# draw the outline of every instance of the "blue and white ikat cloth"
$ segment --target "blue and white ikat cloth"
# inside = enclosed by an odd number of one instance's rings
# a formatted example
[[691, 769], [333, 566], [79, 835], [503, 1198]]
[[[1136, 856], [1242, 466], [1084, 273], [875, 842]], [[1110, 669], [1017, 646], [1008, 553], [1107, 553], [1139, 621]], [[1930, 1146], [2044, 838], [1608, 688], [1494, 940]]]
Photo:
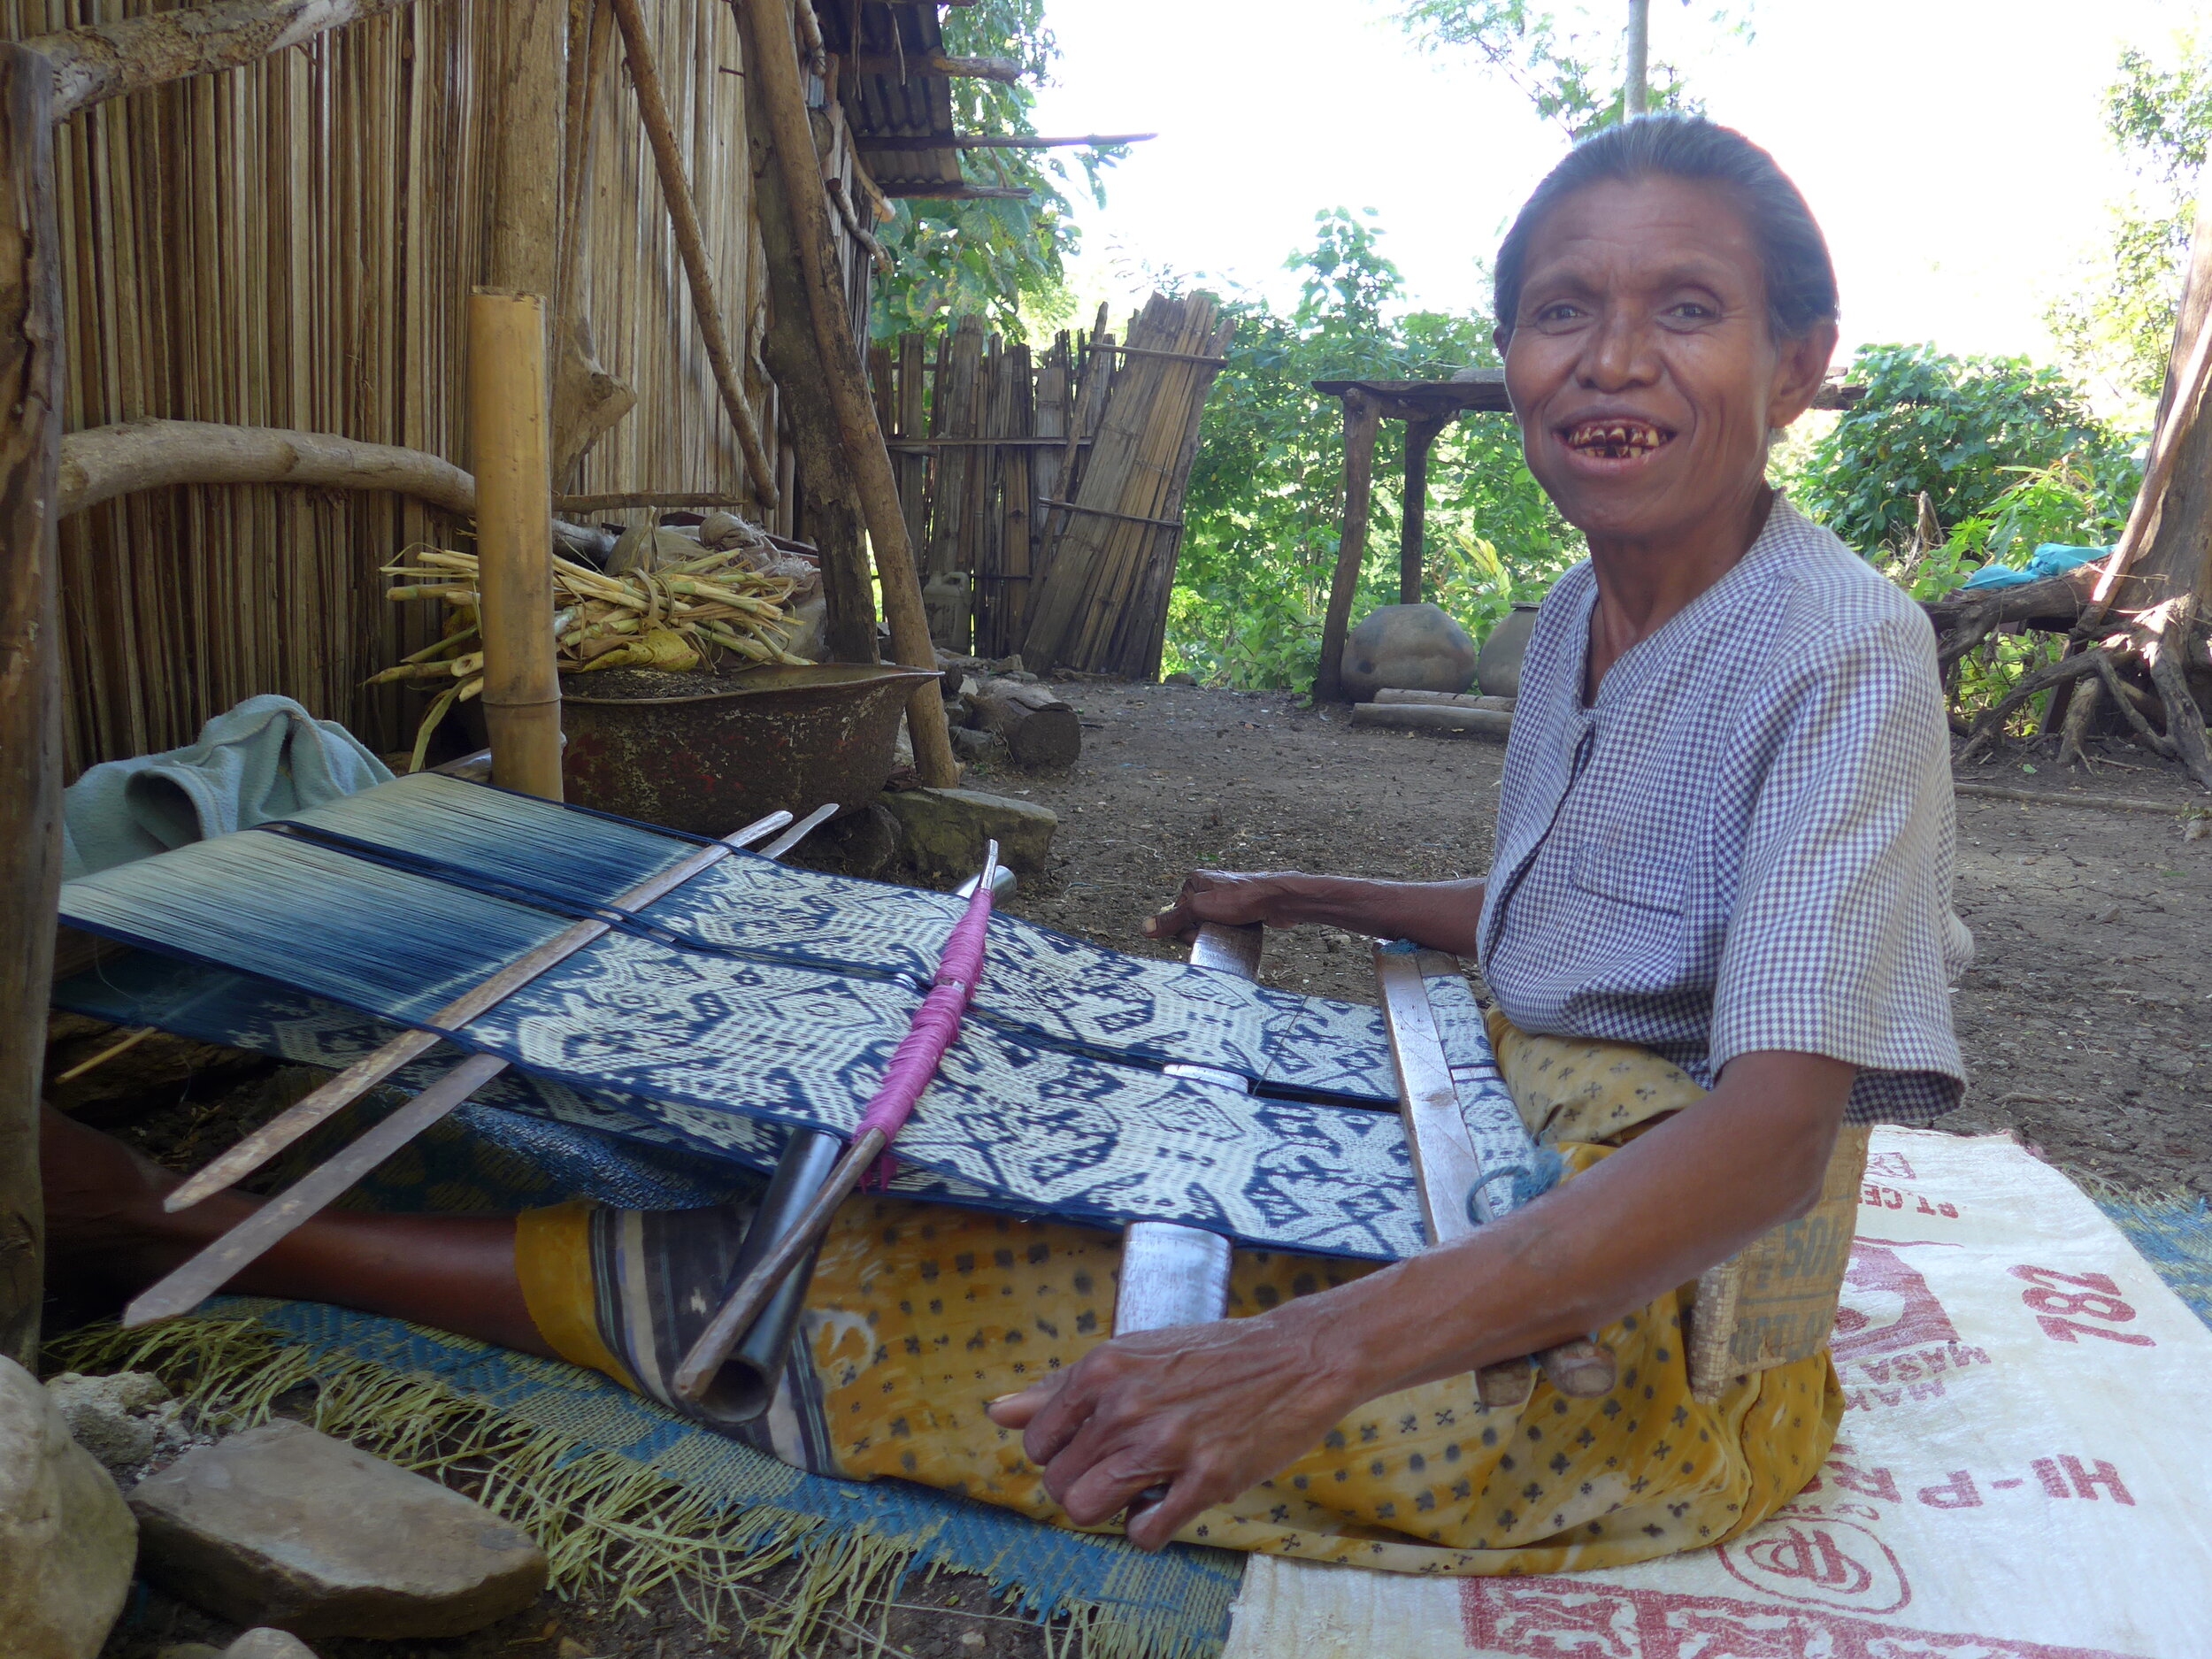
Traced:
[[[1151, 1217], [1202, 1225], [1254, 1246], [1391, 1260], [1424, 1248], [1386, 1043], [1375, 1010], [1274, 991], [1219, 972], [1126, 956], [1012, 918], [995, 918], [985, 982], [970, 1018], [899, 1141], [900, 1191], [1110, 1225]], [[347, 847], [250, 831], [68, 883], [64, 918], [176, 960], [95, 973], [64, 999], [101, 1017], [165, 1025], [323, 1065], [348, 1064], [403, 1024], [436, 1030], [435, 1010], [568, 925], [573, 913], [528, 901], [529, 886], [597, 906], [691, 849], [656, 833], [487, 790], [460, 799], [487, 810], [458, 833], [451, 794], [480, 787], [409, 778], [305, 816]], [[793, 1127], [849, 1132], [909, 1023], [960, 902], [943, 895], [848, 880], [739, 855], [715, 866], [453, 1033], [454, 1046], [509, 1059], [527, 1076], [500, 1103], [614, 1134], [677, 1144], [756, 1170], [769, 1167]], [[1450, 1058], [1468, 1076], [1492, 1064], [1470, 998], [1456, 1018], [1439, 1009]], [[1164, 1073], [1171, 1062], [1207, 1065], [1253, 1079], [1257, 1093]]]

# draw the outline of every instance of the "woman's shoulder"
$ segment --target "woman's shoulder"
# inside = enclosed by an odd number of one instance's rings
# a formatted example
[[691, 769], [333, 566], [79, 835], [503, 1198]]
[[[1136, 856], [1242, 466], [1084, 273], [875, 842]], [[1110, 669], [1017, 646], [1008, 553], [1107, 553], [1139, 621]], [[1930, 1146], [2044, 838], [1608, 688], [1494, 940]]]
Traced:
[[1777, 608], [1778, 639], [1819, 656], [1832, 650], [1853, 655], [1870, 649], [1933, 657], [1934, 632], [1916, 600], [1830, 530], [1798, 511], [1786, 499], [1778, 496], [1767, 528], [1754, 549], [1760, 557], [1763, 603]]

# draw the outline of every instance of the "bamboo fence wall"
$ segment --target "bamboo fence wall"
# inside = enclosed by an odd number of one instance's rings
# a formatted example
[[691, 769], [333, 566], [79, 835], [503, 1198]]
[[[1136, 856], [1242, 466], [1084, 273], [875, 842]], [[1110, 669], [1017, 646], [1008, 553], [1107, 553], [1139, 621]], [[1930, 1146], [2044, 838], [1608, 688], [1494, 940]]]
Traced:
[[1206, 397], [1231, 335], [1209, 300], [1154, 296], [1118, 343], [1102, 306], [1093, 330], [1062, 334], [1041, 352], [986, 333], [981, 319], [964, 316], [933, 341], [910, 333], [870, 354], [879, 414], [899, 471], [903, 506], [926, 585], [958, 574], [970, 579], [970, 618], [964, 629], [949, 603], [932, 610], [939, 645], [993, 658], [1020, 652], [1033, 670], [1057, 664], [1147, 678], [1156, 675], [1180, 537], [1180, 510]]
[[[426, 449], [465, 465], [465, 300], [485, 276], [492, 30], [498, 0], [419, 0], [408, 9], [315, 40], [248, 68], [114, 100], [73, 119], [57, 135], [66, 323], [66, 429], [156, 416], [304, 429]], [[61, 526], [68, 769], [188, 741], [206, 718], [255, 693], [283, 692], [381, 749], [402, 747], [416, 710], [403, 692], [360, 685], [428, 621], [381, 599], [376, 567], [419, 538], [449, 542], [466, 526], [389, 495], [198, 486], [141, 493], [74, 516]], [[577, 305], [605, 368], [635, 389], [638, 404], [556, 485], [566, 492], [740, 491], [746, 473], [702, 350], [663, 200], [617, 49], [594, 104]], [[648, 0], [665, 94], [681, 137], [732, 339], [761, 427], [774, 445], [776, 395], [757, 357], [766, 300], [745, 127], [741, 36], [726, 0]], [[166, 8], [150, 0], [0, 0], [0, 30], [14, 38]], [[865, 307], [867, 269], [848, 242], [856, 303]], [[791, 531], [788, 503], [769, 523]]]

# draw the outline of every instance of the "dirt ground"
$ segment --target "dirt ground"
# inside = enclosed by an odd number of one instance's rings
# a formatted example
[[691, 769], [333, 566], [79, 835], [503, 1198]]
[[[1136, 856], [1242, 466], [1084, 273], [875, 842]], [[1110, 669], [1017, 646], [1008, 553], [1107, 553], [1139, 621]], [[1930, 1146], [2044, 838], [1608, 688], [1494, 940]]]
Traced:
[[[1975, 964], [1955, 992], [1959, 1032], [1973, 1076], [1964, 1104], [1944, 1126], [1963, 1133], [2012, 1132], [2074, 1176], [2129, 1188], [2212, 1193], [2212, 976], [2202, 968], [2202, 920], [2212, 912], [2212, 839], [2187, 840], [2183, 813], [2207, 798], [2141, 752], [2116, 747], [2093, 779], [2055, 774], [2045, 754], [2017, 751], [1960, 775], [1962, 782], [2035, 793], [2037, 803], [1961, 796], [1957, 905], [1978, 941]], [[1300, 709], [1288, 695], [1086, 681], [1061, 687], [1086, 723], [1084, 757], [1066, 773], [974, 772], [968, 784], [1051, 806], [1061, 817], [1051, 869], [1008, 902], [1010, 910], [1137, 954], [1169, 955], [1139, 931], [1189, 868], [1293, 869], [1422, 879], [1486, 872], [1503, 747], [1492, 740], [1350, 727], [1341, 710]], [[763, 1659], [764, 1645], [707, 1639], [672, 1601], [640, 1615], [547, 1596], [531, 1611], [460, 1642], [322, 1644], [325, 1659]], [[878, 1601], [787, 1651], [927, 1659], [1047, 1655], [1046, 1632], [972, 1576], [915, 1577], [889, 1605]], [[150, 1114], [102, 1098], [98, 1071], [57, 1096], [170, 1161], [196, 1165], [274, 1106], [267, 1075], [241, 1077], [222, 1052], [174, 1043], [141, 1056], [162, 1105]], [[1263, 977], [1283, 988], [1371, 1002], [1371, 972], [1363, 941], [1310, 927], [1269, 936]], [[107, 1659], [151, 1659], [165, 1645], [227, 1634], [202, 1615], [158, 1594], [141, 1601], [111, 1643]], [[2059, 803], [2088, 794], [2169, 803], [2170, 812], [2107, 811]], [[63, 1065], [109, 1040], [86, 1032], [56, 1051]], [[789, 1575], [770, 1573], [754, 1594], [778, 1598]]]

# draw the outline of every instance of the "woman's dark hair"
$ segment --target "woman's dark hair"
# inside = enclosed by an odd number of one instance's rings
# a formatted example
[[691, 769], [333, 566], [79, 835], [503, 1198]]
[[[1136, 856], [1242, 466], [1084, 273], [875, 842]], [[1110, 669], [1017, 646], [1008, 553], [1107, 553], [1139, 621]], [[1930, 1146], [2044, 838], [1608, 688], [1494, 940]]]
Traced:
[[1494, 311], [1501, 336], [1509, 337], [1515, 327], [1529, 242], [1546, 216], [1566, 197], [1604, 181], [1633, 184], [1656, 176], [1712, 184], [1732, 194], [1745, 215], [1761, 257], [1771, 334], [1777, 341], [1801, 340], [1816, 324], [1839, 317], [1837, 285], [1826, 242], [1801, 194], [1767, 152], [1732, 129], [1695, 116], [1664, 114], [1643, 118], [1604, 130], [1578, 144], [1540, 184], [1524, 205], [1500, 247], [1494, 270]]

